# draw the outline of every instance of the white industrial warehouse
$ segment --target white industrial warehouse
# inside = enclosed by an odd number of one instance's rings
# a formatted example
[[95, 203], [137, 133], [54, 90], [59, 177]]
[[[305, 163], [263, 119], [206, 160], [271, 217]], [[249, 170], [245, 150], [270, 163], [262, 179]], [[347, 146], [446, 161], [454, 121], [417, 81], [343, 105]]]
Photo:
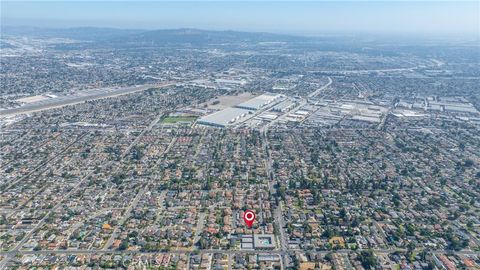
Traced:
[[266, 93], [239, 104], [234, 107], [250, 110], [257, 110], [277, 100], [283, 96], [279, 94], [276, 94]]
[[253, 114], [270, 104], [274, 104], [279, 102], [282, 95], [276, 94], [266, 93], [239, 104], [202, 117], [197, 120], [197, 124], [207, 125], [212, 126], [221, 127], [225, 127], [237, 124], [242, 121], [246, 119], [249, 114]]
[[232, 125], [237, 123], [248, 115], [248, 114], [253, 112], [249, 110], [238, 108], [232, 108], [230, 107], [206, 116], [200, 118], [197, 122], [199, 124], [207, 125], [211, 126], [224, 127]]

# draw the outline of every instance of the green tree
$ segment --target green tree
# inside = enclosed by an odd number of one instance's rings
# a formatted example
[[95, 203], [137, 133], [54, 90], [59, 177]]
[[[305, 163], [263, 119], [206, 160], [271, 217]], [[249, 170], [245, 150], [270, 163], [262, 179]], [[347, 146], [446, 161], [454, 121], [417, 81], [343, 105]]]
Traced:
[[365, 269], [374, 269], [377, 264], [377, 260], [372, 250], [364, 250], [363, 252], [362, 250], [359, 256], [359, 259]]

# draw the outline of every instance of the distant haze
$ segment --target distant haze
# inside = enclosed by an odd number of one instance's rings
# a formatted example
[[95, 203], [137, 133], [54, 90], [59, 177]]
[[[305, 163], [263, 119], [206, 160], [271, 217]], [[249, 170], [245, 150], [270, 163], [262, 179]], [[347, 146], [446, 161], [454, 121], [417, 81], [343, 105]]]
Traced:
[[308, 35], [363, 33], [414, 35], [466, 35], [478, 38], [480, 31], [480, 1], [461, 2], [433, 1], [414, 2], [410, 1], [361, 1], [275, 2], [271, 1], [263, 2], [254, 1], [244, 2], [225, 1], [221, 2], [200, 1], [188, 2], [179, 1], [175, 2], [154, 1], [144, 2], [122, 1], [118, 2], [112, 1], [99, 2], [89, 1], [78, 2], [74, 1], [55, 1], [51, 2], [37, 1], [32, 2], [18, 1], [1, 1], [1, 24], [10, 26], [23, 25], [49, 27], [67, 27], [86, 26], [151, 29], [180, 28], [198, 28], [216, 30], [266, 31], [267, 32]]

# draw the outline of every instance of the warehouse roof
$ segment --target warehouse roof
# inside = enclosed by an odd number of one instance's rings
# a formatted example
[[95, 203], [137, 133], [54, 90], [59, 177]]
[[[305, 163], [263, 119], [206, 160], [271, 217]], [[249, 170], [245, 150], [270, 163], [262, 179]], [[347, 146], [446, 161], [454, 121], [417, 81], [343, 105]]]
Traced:
[[207, 125], [218, 126], [223, 127], [231, 125], [236, 123], [247, 115], [252, 111], [240, 108], [227, 108], [222, 110], [206, 116], [200, 118], [196, 123]]
[[263, 94], [247, 101], [239, 104], [234, 107], [241, 108], [255, 110], [257, 110], [266, 105], [276, 100], [282, 96], [278, 94], [266, 93], [268, 94]]

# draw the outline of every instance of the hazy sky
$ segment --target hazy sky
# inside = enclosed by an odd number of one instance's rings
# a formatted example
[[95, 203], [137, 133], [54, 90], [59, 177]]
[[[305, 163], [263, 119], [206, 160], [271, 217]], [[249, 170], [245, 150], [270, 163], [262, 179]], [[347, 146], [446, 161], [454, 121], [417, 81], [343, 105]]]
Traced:
[[29, 25], [54, 27], [95, 26], [125, 28], [143, 28], [152, 29], [185, 27], [220, 30], [268, 31], [278, 33], [292, 33], [313, 35], [328, 33], [356, 33], [360, 32], [402, 34], [473, 34], [477, 36], [480, 31], [480, 1], [459, 2], [437, 1], [310, 1], [306, 2], [292, 1], [215, 1], [170, 1], [149, 1], [145, 2], [133, 1], [50, 1], [5, 1], [1, 0], [1, 23], [5, 25]]

